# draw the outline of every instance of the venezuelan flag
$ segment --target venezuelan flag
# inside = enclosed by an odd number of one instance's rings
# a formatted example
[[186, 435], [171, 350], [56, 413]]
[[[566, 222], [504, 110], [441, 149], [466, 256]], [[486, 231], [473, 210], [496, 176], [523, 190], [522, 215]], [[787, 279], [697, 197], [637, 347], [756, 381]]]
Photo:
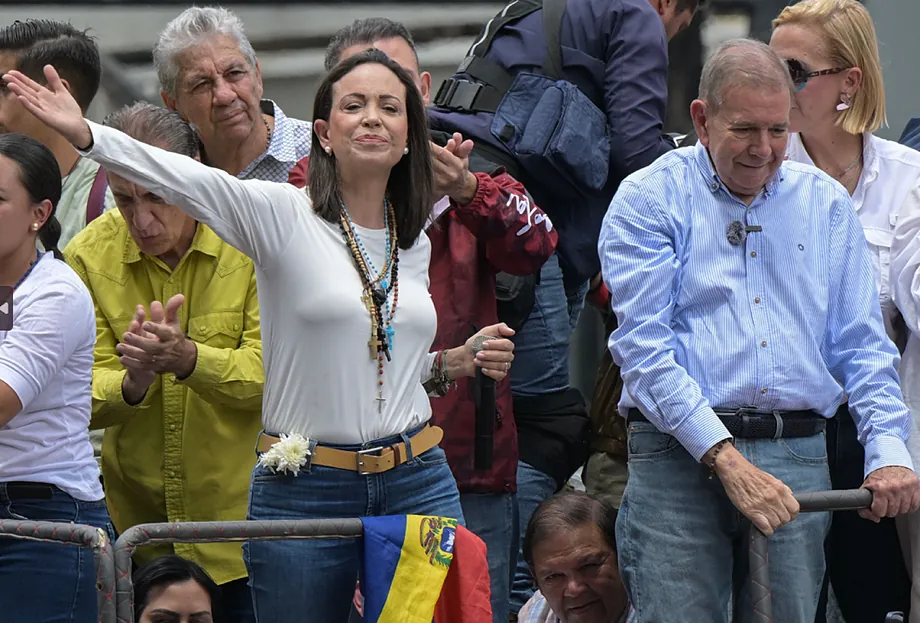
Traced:
[[457, 525], [457, 520], [438, 517], [409, 515], [363, 518], [364, 534], [363, 541], [361, 587], [364, 597], [364, 623], [431, 623], [444, 581], [453, 558], [453, 548]]

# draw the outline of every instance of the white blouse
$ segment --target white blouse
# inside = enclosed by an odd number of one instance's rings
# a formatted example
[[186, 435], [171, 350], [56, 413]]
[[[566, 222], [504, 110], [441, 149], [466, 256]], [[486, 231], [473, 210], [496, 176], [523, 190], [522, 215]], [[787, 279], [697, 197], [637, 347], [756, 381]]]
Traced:
[[53, 484], [80, 501], [96, 501], [103, 498], [98, 466], [94, 458], [88, 432], [92, 405], [91, 382], [96, 330], [94, 306], [88, 290], [71, 268], [48, 252], [42, 256], [23, 283], [13, 292], [13, 330], [0, 332], [0, 379], [12, 388], [23, 405], [22, 410], [0, 429], [0, 481], [27, 481]]
[[[116, 130], [89, 122], [95, 143], [87, 155], [113, 173], [149, 190], [213, 229], [219, 237], [254, 260], [260, 306], [265, 378], [262, 418], [267, 433], [298, 433], [323, 443], [358, 444], [401, 433], [430, 420], [430, 401], [421, 383], [429, 376], [432, 357], [427, 356], [436, 331], [436, 314], [428, 290], [429, 239], [423, 233], [408, 250], [399, 250], [398, 305], [393, 324], [395, 331], [391, 362], [385, 362], [382, 413], [377, 410], [377, 358], [371, 359], [368, 345], [371, 329], [370, 314], [361, 300], [363, 285], [338, 224], [329, 223], [314, 213], [307, 193], [288, 184], [239, 179], [184, 156], [141, 143]], [[386, 231], [355, 228], [376, 267], [384, 266]]]
[[[920, 178], [920, 152], [894, 142], [866, 133], [863, 137], [863, 170], [852, 198], [853, 203], [867, 239], [879, 289], [880, 302], [888, 336], [894, 338], [893, 322], [897, 312], [893, 301], [891, 267], [892, 242], [899, 213]], [[798, 134], [791, 134], [787, 149], [789, 159], [814, 166], [814, 162], [807, 152]]]

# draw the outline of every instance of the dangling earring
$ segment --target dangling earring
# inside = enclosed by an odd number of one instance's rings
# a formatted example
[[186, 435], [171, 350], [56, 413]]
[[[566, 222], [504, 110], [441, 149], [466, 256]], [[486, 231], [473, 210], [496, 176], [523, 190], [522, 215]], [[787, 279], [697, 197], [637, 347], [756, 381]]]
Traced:
[[405, 155], [408, 155], [409, 151], [409, 148], [407, 147], [405, 147], [403, 151], [404, 156]]
[[850, 108], [850, 96], [845, 93], [841, 95], [841, 102], [836, 107], [836, 111], [844, 111]]
[[331, 146], [327, 145], [324, 149], [324, 150], [326, 154], [331, 156], [332, 154], [332, 150]]
[[39, 229], [39, 223], [33, 223], [32, 228], [34, 231], [38, 231]]

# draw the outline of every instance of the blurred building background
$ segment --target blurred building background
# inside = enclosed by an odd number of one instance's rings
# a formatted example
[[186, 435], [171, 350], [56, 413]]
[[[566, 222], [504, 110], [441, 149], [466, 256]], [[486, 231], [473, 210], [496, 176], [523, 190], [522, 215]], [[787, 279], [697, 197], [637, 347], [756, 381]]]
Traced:
[[[286, 2], [263, 1], [223, 2], [241, 17], [260, 60], [266, 96], [278, 102], [288, 115], [310, 120], [314, 91], [323, 72], [323, 50], [331, 34], [356, 18], [384, 16], [407, 24], [417, 40], [422, 67], [432, 73], [434, 89], [454, 70], [484, 23], [506, 3], [471, 0], [352, 2], [346, 0]], [[140, 99], [161, 103], [149, 53], [161, 29], [191, 2], [168, 0], [141, 2], [98, 1], [92, 4], [58, 3], [0, 4], [0, 25], [31, 17], [68, 20], [77, 27], [93, 29], [105, 57], [103, 93], [96, 99], [89, 115], [98, 121], [111, 110]], [[771, 21], [790, 0], [710, 0], [708, 11], [672, 43], [668, 131], [689, 131], [689, 103], [695, 97], [700, 71], [707, 54], [725, 39], [747, 36], [768, 40]], [[920, 38], [914, 34], [920, 21], [920, 0], [865, 0], [878, 29], [889, 101], [889, 128], [880, 133], [887, 138], [897, 138], [909, 117], [920, 113], [920, 83], [912, 66], [920, 57]], [[576, 384], [590, 398], [597, 362], [604, 347], [603, 331], [594, 310], [587, 310], [576, 336], [573, 375]]]

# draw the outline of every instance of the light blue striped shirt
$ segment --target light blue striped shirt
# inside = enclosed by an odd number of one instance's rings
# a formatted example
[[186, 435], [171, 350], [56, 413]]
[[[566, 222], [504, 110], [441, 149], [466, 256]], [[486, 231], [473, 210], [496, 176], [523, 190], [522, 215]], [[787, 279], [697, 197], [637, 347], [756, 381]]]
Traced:
[[[699, 145], [673, 151], [623, 181], [604, 219], [598, 247], [605, 279], [619, 323], [608, 344], [626, 385], [619, 407], [624, 416], [630, 407], [638, 407], [659, 430], [673, 435], [698, 461], [716, 442], [731, 436], [712, 408], [731, 410], [743, 407], [761, 411], [813, 410], [831, 418], [846, 393], [866, 455], [865, 474], [885, 466], [913, 467], [904, 443], [910, 430], [910, 414], [902, 400], [897, 373], [898, 351], [885, 334], [872, 265], [862, 228], [845, 189], [816, 168], [786, 161], [749, 208], [727, 190], [716, 175], [706, 149]], [[764, 228], [750, 234], [741, 246], [732, 246], [726, 239], [727, 224], [736, 220]]]

